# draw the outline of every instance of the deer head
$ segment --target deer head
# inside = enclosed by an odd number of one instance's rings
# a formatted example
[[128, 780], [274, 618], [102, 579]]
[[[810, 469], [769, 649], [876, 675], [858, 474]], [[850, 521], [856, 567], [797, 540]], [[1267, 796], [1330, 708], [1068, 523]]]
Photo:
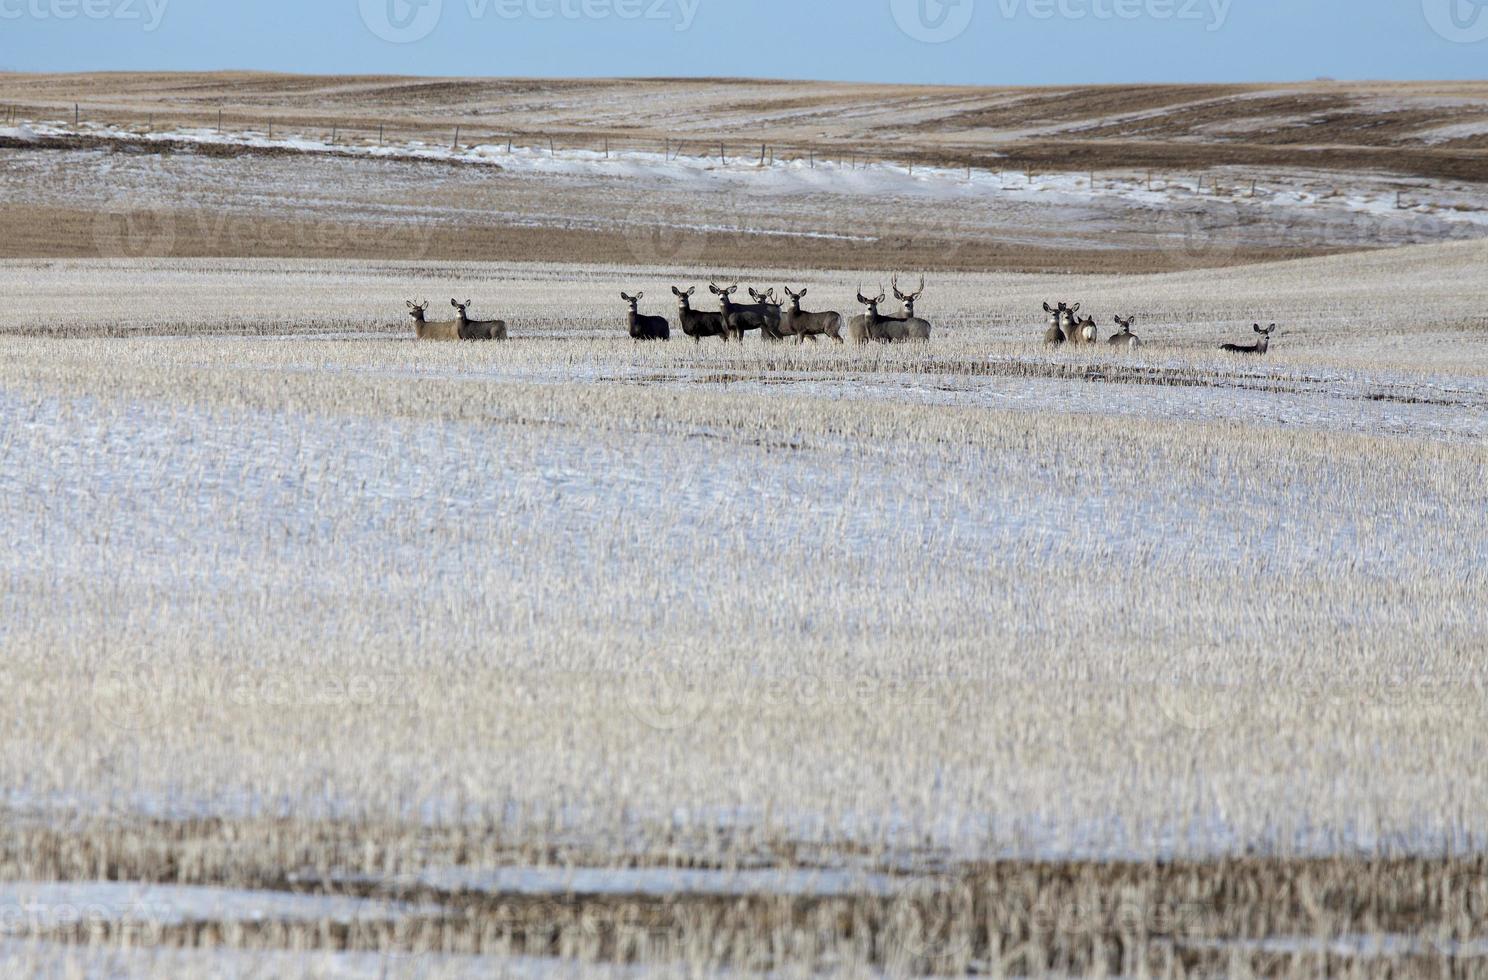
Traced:
[[881, 287], [879, 295], [875, 298], [864, 297], [860, 285], [857, 297], [859, 303], [866, 307], [870, 315], [877, 316], [879, 305], [886, 300], [886, 296]]
[[677, 298], [679, 309], [685, 311], [690, 310], [690, 297], [697, 291], [695, 286], [690, 288], [685, 292], [674, 286], [670, 288]]
[[1119, 316], [1114, 316], [1114, 322], [1121, 327], [1121, 335], [1130, 334], [1132, 325], [1135, 320], [1135, 315], [1124, 319]]
[[632, 312], [638, 312], [638, 304], [644, 296], [643, 291], [634, 296], [630, 296], [622, 291], [620, 295], [622, 296], [622, 300], [629, 304]]
[[407, 301], [407, 306], [410, 312], [409, 314], [413, 319], [421, 321], [424, 317], [430, 303], [426, 300], [421, 303], [416, 303], [412, 301]]
[[806, 296], [808, 289], [804, 288], [798, 293], [794, 292], [788, 287], [783, 287], [785, 292], [791, 301], [792, 308], [792, 312], [800, 312], [800, 301]]
[[918, 288], [915, 292], [907, 294], [903, 293], [898, 286], [896, 274], [892, 281], [892, 286], [895, 297], [904, 305], [905, 312], [910, 316], [914, 316], [914, 305], [918, 298], [922, 295], [925, 288], [925, 281], [922, 274]]
[[458, 311], [461, 316], [466, 316], [468, 308], [472, 304], [472, 300], [468, 300], [463, 303], [451, 298], [451, 305]]
[[721, 299], [731, 297], [738, 289], [738, 284], [734, 284], [726, 289], [720, 287], [713, 283], [709, 284], [710, 291]]

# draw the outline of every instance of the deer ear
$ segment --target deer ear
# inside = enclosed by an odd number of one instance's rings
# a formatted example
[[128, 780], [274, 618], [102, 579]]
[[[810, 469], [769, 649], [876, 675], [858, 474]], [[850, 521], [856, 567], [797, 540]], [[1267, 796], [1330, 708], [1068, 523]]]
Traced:
[[1071, 312], [1078, 312], [1083, 304], [1077, 303], [1071, 308]]
[[1253, 325], [1254, 331], [1258, 333], [1263, 333], [1264, 332], [1259, 323]]
[[1050, 313], [1054, 312], [1054, 311], [1047, 302], [1043, 302], [1043, 307], [1044, 311]]
[[406, 305], [409, 309], [413, 309], [415, 304], [411, 301], [406, 301]]
[[636, 296], [635, 299], [639, 301], [644, 298], [644, 291], [640, 291]]
[[804, 298], [807, 294], [809, 290], [809, 286], [808, 288], [804, 288], [800, 291], [799, 296], [800, 298]]

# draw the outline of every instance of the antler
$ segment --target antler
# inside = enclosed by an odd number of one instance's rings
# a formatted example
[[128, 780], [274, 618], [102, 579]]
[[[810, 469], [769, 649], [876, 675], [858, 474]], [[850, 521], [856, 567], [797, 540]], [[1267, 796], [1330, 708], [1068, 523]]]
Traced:
[[897, 274], [892, 277], [891, 282], [892, 288], [896, 299], [902, 300], [906, 299], [905, 295], [900, 290], [897, 284]]
[[922, 273], [920, 277], [919, 286], [916, 292], [910, 295], [910, 299], [917, 299], [924, 292], [925, 286], [925, 279]]

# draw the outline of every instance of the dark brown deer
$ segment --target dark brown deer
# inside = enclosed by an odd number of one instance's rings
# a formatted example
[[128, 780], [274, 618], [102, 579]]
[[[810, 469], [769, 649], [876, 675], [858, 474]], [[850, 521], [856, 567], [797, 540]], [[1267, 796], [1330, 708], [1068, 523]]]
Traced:
[[661, 340], [669, 340], [670, 330], [668, 321], [663, 317], [643, 315], [639, 311], [639, 302], [644, 296], [643, 290], [633, 297], [621, 291], [622, 300], [629, 304], [628, 325], [630, 338], [638, 341]]
[[1264, 330], [1257, 322], [1252, 329], [1260, 336], [1260, 341], [1249, 345], [1226, 344], [1220, 349], [1225, 352], [1249, 355], [1264, 355], [1268, 352], [1271, 335], [1275, 333], [1278, 326], [1274, 323]]
[[727, 342], [728, 329], [721, 314], [715, 312], [695, 311], [690, 307], [690, 299], [697, 287], [691, 287], [685, 293], [673, 285], [672, 291], [678, 299], [679, 323], [684, 335], [691, 337], [698, 343], [705, 337], [720, 336]]
[[457, 319], [459, 340], [508, 340], [506, 322], [501, 320], [475, 321], [469, 319], [467, 311], [471, 303], [470, 299], [462, 303], [452, 299], [451, 304], [457, 311]]

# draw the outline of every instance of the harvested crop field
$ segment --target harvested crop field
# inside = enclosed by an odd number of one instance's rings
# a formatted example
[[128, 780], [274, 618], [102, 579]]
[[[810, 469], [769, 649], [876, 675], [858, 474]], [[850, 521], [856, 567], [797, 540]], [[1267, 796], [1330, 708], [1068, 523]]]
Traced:
[[[1488, 970], [1485, 881], [1488, 601], [1488, 331], [1478, 285], [1488, 246], [1470, 241], [1149, 276], [931, 273], [918, 312], [936, 325], [928, 344], [633, 343], [619, 293], [644, 290], [643, 311], [676, 317], [670, 285], [809, 286], [808, 306], [856, 313], [860, 271], [634, 260], [619, 264], [153, 257], [3, 260], [10, 316], [0, 337], [0, 648], [6, 650], [0, 961], [18, 973], [412, 976], [782, 973], [1479, 975]], [[506, 344], [416, 344], [405, 301], [456, 297], [510, 323]], [[1044, 302], [1080, 302], [1109, 337], [1114, 315], [1135, 315], [1140, 350], [1043, 346]], [[1220, 354], [1259, 323], [1281, 325], [1265, 358]]]

